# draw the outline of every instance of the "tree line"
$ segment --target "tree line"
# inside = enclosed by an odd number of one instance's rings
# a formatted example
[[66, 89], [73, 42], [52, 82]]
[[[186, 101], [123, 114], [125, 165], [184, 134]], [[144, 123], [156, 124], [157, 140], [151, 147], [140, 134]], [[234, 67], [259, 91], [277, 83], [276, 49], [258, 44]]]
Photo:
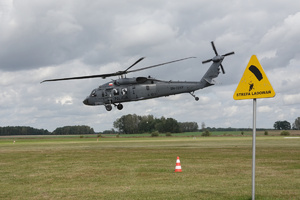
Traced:
[[47, 130], [43, 129], [37, 129], [32, 127], [24, 126], [8, 126], [6, 127], [0, 127], [0, 136], [13, 135], [48, 135], [51, 133]]
[[94, 130], [88, 126], [83, 126], [85, 125], [81, 126], [67, 126], [56, 128], [53, 132], [49, 132], [48, 130], [43, 129], [39, 129], [31, 127], [25, 126], [14, 126], [0, 127], [0, 136], [17, 135], [49, 135], [53, 134], [54, 135], [74, 135], [91, 134], [95, 134]]
[[118, 129], [119, 134], [120, 133], [126, 134], [145, 133], [151, 133], [157, 131], [161, 133], [170, 133], [189, 132], [198, 131], [198, 124], [195, 122], [179, 122], [176, 120], [172, 118], [167, 118], [163, 117], [159, 118], [156, 118], [152, 115], [143, 116], [139, 116], [135, 114], [127, 114], [129, 115], [124, 115], [116, 120], [115, 120], [113, 124], [114, 128]]
[[[156, 118], [151, 115], [143, 116], [139, 116], [135, 114], [130, 114], [121, 117], [114, 121], [113, 126], [119, 130], [115, 131], [114, 129], [108, 130], [103, 131], [102, 134], [119, 133], [129, 134], [138, 133], [151, 133], [156, 131], [162, 133], [167, 133], [190, 132], [203, 131], [203, 129], [210, 131], [242, 131], [253, 130], [248, 128], [219, 128], [209, 127], [205, 128], [205, 124], [203, 122], [199, 131], [198, 123], [194, 122], [179, 122], [172, 118], [167, 118], [163, 117], [159, 118]], [[96, 134], [93, 128], [83, 125], [81, 126], [67, 126], [56, 128], [52, 133], [45, 129], [39, 129], [27, 126], [12, 126], [0, 127], [0, 136], [17, 135], [77, 135], [92, 134]], [[288, 130], [292, 129], [296, 130], [300, 130], [300, 117], [297, 117], [292, 125], [286, 120], [282, 121], [276, 121], [273, 126], [275, 130]]]
[[54, 135], [76, 135], [91, 134], [95, 134], [94, 129], [88, 126], [83, 125], [81, 126], [66, 126], [57, 128], [51, 133]]

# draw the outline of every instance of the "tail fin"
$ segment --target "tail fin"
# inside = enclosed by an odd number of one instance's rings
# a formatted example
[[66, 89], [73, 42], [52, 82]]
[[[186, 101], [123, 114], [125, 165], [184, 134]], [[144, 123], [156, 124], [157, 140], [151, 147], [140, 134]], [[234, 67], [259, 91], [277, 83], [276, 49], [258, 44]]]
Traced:
[[234, 54], [234, 52], [232, 52], [222, 55], [218, 55], [217, 51], [214, 45], [214, 43], [212, 40], [211, 44], [214, 51], [216, 55], [216, 56], [211, 59], [201, 62], [204, 64], [212, 61], [213, 62], [209, 69], [208, 70], [202, 78], [200, 82], [203, 84], [203, 87], [207, 87], [213, 85], [214, 85], [213, 80], [214, 78], [218, 77], [220, 69], [220, 66], [223, 73], [224, 74], [225, 74], [224, 67], [223, 69], [222, 63], [223, 59], [227, 56]]

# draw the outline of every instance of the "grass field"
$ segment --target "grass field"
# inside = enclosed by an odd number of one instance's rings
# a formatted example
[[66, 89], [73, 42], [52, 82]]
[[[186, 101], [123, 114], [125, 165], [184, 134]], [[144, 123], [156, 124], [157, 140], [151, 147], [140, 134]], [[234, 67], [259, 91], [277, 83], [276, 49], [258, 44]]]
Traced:
[[[100, 138], [98, 142], [95, 138], [81, 138], [77, 137], [31, 138], [0, 138], [0, 199], [173, 199], [251, 199], [251, 174], [252, 152], [252, 137], [169, 137], [147, 138]], [[256, 141], [256, 199], [300, 199], [300, 138], [287, 139], [279, 136], [259, 136]], [[183, 173], [174, 173], [175, 165], [177, 156], [180, 156]], [[15, 145], [12, 140], [16, 140]]]

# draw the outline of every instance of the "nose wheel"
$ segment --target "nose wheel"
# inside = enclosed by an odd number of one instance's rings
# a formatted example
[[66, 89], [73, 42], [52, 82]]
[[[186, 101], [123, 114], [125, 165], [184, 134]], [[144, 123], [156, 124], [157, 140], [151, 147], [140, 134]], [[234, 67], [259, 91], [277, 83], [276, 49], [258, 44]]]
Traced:
[[194, 97], [196, 101], [199, 101], [199, 97], [198, 97], [194, 95], [194, 91], [189, 93]]
[[112, 109], [112, 105], [110, 104], [106, 104], [105, 107], [107, 111], [111, 111]]

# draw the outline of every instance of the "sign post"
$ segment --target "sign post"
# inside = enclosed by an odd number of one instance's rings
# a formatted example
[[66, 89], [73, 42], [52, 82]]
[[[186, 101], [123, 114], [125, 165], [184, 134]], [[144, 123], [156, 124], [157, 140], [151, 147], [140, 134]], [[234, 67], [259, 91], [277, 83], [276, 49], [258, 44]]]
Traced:
[[253, 99], [253, 128], [252, 145], [252, 200], [256, 199], [255, 198], [255, 163], [256, 147], [256, 99]]
[[256, 56], [254, 54], [250, 59], [250, 60], [238, 85], [233, 97], [236, 100], [249, 99], [253, 99], [253, 127], [252, 150], [252, 200], [256, 199], [255, 198], [255, 166], [256, 144], [256, 110], [257, 98], [270, 98], [275, 96], [275, 92], [272, 87], [265, 73]]

